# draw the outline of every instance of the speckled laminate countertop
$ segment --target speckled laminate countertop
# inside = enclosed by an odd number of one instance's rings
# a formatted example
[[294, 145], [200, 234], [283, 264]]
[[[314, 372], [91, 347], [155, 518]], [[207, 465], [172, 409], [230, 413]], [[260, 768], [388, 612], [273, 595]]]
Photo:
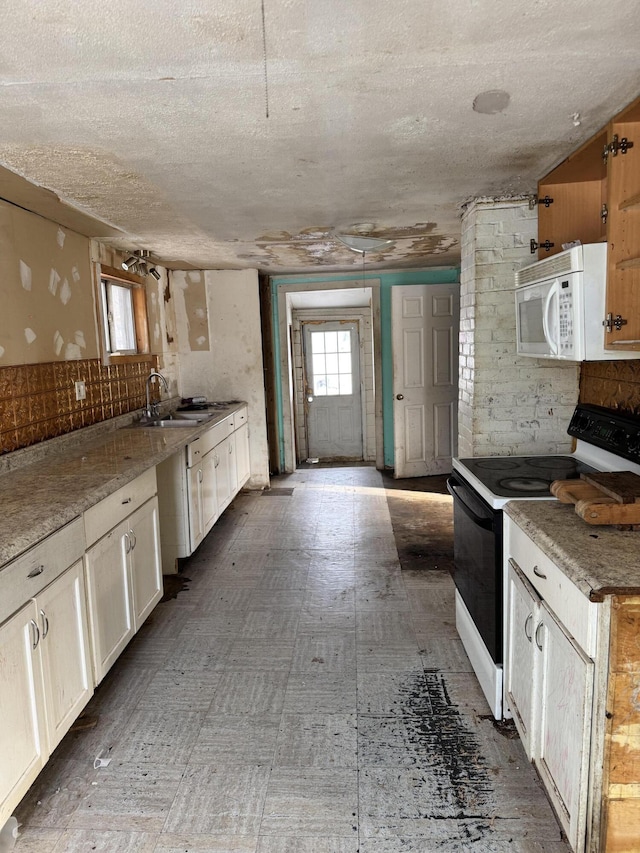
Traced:
[[517, 523], [541, 549], [588, 598], [599, 602], [608, 594], [640, 594], [640, 531], [622, 531], [613, 526], [590, 526], [576, 514], [573, 506], [553, 501], [523, 501], [510, 501], [504, 508], [505, 513]]
[[4, 565], [121, 487], [180, 450], [202, 433], [247, 404], [239, 403], [217, 411], [208, 422], [187, 427], [166, 429], [131, 426], [117, 429], [89, 438], [77, 432], [77, 442], [67, 443], [61, 448], [51, 441], [51, 451], [37, 461], [0, 474], [0, 568]]

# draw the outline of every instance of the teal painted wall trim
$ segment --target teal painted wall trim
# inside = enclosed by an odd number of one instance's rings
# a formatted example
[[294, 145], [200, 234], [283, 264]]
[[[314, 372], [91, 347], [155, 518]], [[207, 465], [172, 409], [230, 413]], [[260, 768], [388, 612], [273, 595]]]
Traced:
[[279, 329], [279, 318], [277, 284], [275, 279], [271, 279], [272, 334], [275, 377], [275, 391], [276, 417], [278, 432], [278, 444], [279, 460], [277, 460], [277, 471], [282, 472], [284, 468], [285, 452], [282, 387], [281, 352]]
[[[393, 372], [391, 338], [391, 287], [398, 285], [412, 285], [457, 283], [460, 279], [460, 269], [456, 267], [448, 268], [386, 272], [374, 270], [365, 274], [365, 286], [368, 279], [380, 280], [382, 382], [383, 438], [384, 462], [385, 468], [394, 468], [393, 385]], [[334, 283], [340, 281], [363, 281], [362, 274], [339, 274], [335, 273], [324, 276], [281, 276], [271, 278], [272, 304], [273, 308], [272, 321], [274, 325], [274, 356], [276, 360], [276, 392], [277, 420], [279, 432], [280, 471], [284, 463], [284, 428], [280, 354], [278, 304], [278, 289], [280, 285], [302, 285], [307, 287], [312, 285], [319, 290], [323, 289], [323, 283]]]

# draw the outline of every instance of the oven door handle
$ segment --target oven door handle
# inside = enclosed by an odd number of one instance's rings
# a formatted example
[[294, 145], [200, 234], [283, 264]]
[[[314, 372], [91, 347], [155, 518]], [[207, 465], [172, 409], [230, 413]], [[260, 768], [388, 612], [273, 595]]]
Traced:
[[478, 526], [487, 530], [493, 530], [493, 518], [483, 517], [478, 515], [474, 511], [465, 501], [463, 497], [464, 489], [460, 488], [458, 483], [452, 478], [447, 479], [447, 488], [451, 495], [460, 502], [460, 506], [470, 519]]

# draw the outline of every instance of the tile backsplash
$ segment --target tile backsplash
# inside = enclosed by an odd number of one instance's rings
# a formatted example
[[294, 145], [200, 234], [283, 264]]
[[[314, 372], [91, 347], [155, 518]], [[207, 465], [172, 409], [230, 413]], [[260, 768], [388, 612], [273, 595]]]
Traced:
[[[104, 366], [99, 359], [80, 360], [0, 367], [0, 453], [6, 453], [145, 407], [145, 379], [155, 364], [147, 359]], [[84, 381], [86, 386], [86, 400], [75, 401], [75, 381]]]
[[640, 359], [638, 360], [583, 362], [581, 366], [580, 385], [580, 402], [602, 406], [613, 409], [618, 409], [628, 413], [640, 416]]

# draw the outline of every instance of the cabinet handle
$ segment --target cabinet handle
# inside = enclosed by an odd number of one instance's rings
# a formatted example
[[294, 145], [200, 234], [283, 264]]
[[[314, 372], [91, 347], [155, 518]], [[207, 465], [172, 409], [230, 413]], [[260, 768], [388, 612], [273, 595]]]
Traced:
[[202, 469], [199, 469], [198, 472], [198, 482], [202, 483], [203, 481], [203, 473]]
[[231, 455], [233, 452], [233, 446], [231, 443], [229, 446], [229, 454]]
[[533, 570], [534, 574], [539, 578], [543, 579], [547, 579], [547, 576], [539, 569], [537, 565], [534, 565]]
[[35, 620], [31, 619], [30, 623], [32, 630], [32, 648], [34, 651], [37, 647], [40, 639], [40, 631], [38, 626]]
[[543, 622], [541, 621], [536, 628], [535, 637], [536, 644], [539, 650], [542, 651], [543, 649], [542, 643], [541, 643], [539, 635], [540, 631], [543, 627]]
[[130, 553], [132, 549], [131, 546], [131, 542], [130, 537], [128, 533], [125, 533], [124, 535], [125, 541], [126, 539], [125, 553], [128, 554]]
[[34, 578], [38, 576], [43, 573], [45, 569], [44, 565], [41, 565], [36, 567], [29, 572], [27, 576], [29, 578]]
[[132, 502], [132, 498], [130, 497], [121, 501], [122, 505], [124, 505], [128, 504]]
[[131, 543], [131, 549], [129, 550], [133, 550], [136, 546], [137, 542], [137, 538], [133, 530], [130, 530], [128, 535]]
[[40, 614], [42, 621], [42, 639], [44, 640], [47, 636], [49, 632], [49, 621], [43, 609], [41, 609]]
[[524, 632], [527, 639], [530, 643], [532, 640], [532, 634], [528, 630], [533, 619], [533, 614], [529, 613], [525, 621], [524, 628]]

